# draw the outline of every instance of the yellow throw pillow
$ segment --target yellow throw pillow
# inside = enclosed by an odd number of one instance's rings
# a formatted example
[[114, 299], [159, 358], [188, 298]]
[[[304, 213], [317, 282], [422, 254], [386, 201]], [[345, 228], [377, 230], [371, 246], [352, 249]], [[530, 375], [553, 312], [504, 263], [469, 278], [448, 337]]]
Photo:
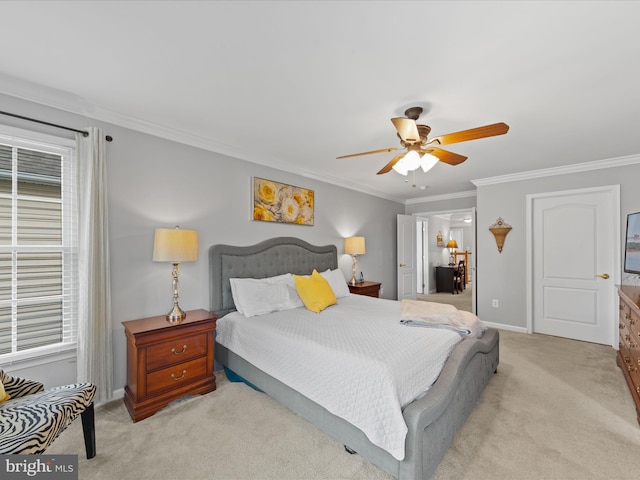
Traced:
[[314, 269], [313, 274], [309, 277], [294, 275], [296, 290], [308, 310], [318, 313], [329, 306], [337, 303], [336, 297], [332, 289], [327, 280]]
[[7, 400], [8, 400], [12, 397], [8, 394], [7, 394], [5, 390], [1, 380], [0, 381], [0, 402]]

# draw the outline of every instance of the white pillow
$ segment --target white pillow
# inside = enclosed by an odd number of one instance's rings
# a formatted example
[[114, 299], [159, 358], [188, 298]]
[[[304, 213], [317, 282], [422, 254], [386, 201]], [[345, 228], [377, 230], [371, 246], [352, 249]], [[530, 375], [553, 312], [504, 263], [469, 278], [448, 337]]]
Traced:
[[300, 307], [304, 305], [295, 288], [295, 282], [291, 273], [262, 279], [244, 278], [230, 278], [230, 284], [233, 298], [237, 311], [247, 317]]
[[350, 293], [348, 286], [343, 274], [340, 269], [332, 270], [328, 269], [327, 271], [320, 273], [328, 282], [337, 298], [348, 296]]

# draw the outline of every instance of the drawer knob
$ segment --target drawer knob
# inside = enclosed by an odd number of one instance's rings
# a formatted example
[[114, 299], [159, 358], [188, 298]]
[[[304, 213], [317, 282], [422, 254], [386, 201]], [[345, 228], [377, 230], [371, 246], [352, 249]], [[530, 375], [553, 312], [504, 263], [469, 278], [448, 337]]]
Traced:
[[186, 352], [187, 348], [187, 344], [183, 345], [183, 346], [181, 351], [176, 351], [175, 347], [171, 349], [171, 351], [173, 354], [180, 355]]
[[185, 377], [187, 371], [186, 369], [182, 371], [182, 375], [180, 377], [176, 377], [174, 373], [171, 374], [171, 378], [175, 381], [177, 381]]

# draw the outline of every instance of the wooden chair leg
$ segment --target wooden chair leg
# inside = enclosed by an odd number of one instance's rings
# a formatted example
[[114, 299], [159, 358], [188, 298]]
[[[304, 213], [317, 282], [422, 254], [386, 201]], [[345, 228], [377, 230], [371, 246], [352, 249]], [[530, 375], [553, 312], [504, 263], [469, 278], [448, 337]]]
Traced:
[[81, 414], [85, 446], [87, 459], [95, 458], [96, 452], [95, 429], [94, 406], [92, 402]]

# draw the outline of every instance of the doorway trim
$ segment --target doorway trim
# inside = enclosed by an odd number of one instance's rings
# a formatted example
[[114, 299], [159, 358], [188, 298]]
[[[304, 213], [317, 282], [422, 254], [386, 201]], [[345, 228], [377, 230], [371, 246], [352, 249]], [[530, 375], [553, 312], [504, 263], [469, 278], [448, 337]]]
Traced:
[[[533, 205], [535, 200], [546, 197], [602, 192], [612, 193], [614, 199], [612, 217], [615, 221], [616, 228], [612, 228], [613, 242], [613, 257], [619, 260], [614, 262], [613, 273], [614, 284], [619, 284], [621, 276], [620, 247], [620, 185], [603, 186], [530, 194], [526, 196], [526, 298], [527, 324], [526, 329], [529, 334], [533, 333], [533, 290], [534, 286], [533, 271]], [[614, 299], [611, 313], [612, 323], [611, 327], [613, 331], [612, 340], [612, 347], [617, 349], [618, 344], [617, 311], [617, 303]]]

